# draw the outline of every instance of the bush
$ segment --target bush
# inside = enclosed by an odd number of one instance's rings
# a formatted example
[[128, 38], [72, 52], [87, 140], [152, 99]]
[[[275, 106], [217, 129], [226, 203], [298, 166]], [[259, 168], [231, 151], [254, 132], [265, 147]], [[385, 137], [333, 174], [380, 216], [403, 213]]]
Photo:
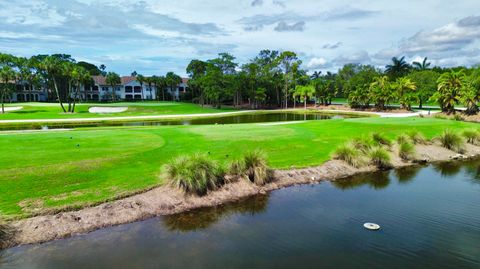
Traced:
[[459, 134], [448, 129], [443, 131], [443, 132], [438, 138], [443, 147], [461, 153], [463, 152], [465, 147], [465, 143], [463, 139]]
[[240, 176], [238, 177], [245, 175], [246, 172], [245, 163], [243, 159], [242, 160], [238, 160], [232, 161], [229, 167], [229, 174], [235, 176]]
[[391, 162], [391, 158], [387, 150], [384, 149], [380, 147], [379, 147], [372, 149], [369, 154], [370, 159], [371, 163], [379, 168], [384, 169], [391, 168], [392, 166]]
[[427, 144], [427, 139], [419, 132], [415, 130], [411, 131], [408, 134], [409, 137], [414, 144]]
[[465, 129], [462, 134], [466, 138], [467, 142], [468, 143], [477, 145], [480, 141], [480, 134], [477, 130], [473, 129]]
[[13, 236], [13, 230], [9, 225], [5, 223], [0, 219], [0, 250], [6, 248], [9, 244]]
[[415, 149], [414, 145], [408, 142], [404, 142], [399, 144], [399, 155], [401, 159], [406, 160], [410, 160], [414, 158], [415, 153]]
[[269, 182], [273, 178], [271, 170], [268, 167], [266, 156], [263, 151], [256, 150], [254, 151], [248, 152], [244, 155], [243, 160], [244, 165], [247, 177], [253, 182], [258, 185], [263, 185]]
[[410, 143], [411, 141], [410, 137], [404, 134], [399, 135], [396, 139], [397, 143], [397, 144], [402, 145], [400, 144], [406, 143]]
[[224, 172], [221, 166], [216, 162], [208, 158], [208, 156], [203, 154], [195, 154], [191, 156], [181, 156], [173, 160], [168, 164], [166, 166], [167, 177], [170, 183], [188, 193], [194, 193], [200, 195], [204, 195], [210, 190], [216, 189], [224, 183]]
[[463, 121], [464, 120], [462, 116], [459, 114], [454, 114], [453, 119], [456, 121]]
[[379, 145], [390, 147], [392, 144], [390, 140], [380, 133], [373, 133], [372, 136], [373, 141]]
[[343, 145], [337, 148], [333, 154], [333, 159], [340, 160], [344, 161], [350, 165], [357, 168], [361, 167], [364, 164], [361, 157], [361, 152], [354, 147], [354, 146], [350, 144], [351, 145]]
[[365, 154], [369, 152], [372, 148], [374, 145], [374, 141], [369, 138], [361, 137], [363, 138], [355, 138], [351, 140], [349, 144], [351, 144], [353, 148], [358, 150]]

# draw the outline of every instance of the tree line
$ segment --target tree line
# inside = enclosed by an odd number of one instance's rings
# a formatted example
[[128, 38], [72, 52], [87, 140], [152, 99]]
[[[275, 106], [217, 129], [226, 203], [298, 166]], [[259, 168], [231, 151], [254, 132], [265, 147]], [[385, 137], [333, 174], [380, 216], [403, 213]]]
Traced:
[[302, 62], [294, 52], [286, 51], [263, 50], [254, 58], [241, 66], [235, 61], [235, 57], [227, 53], [220, 53], [217, 58], [204, 61], [195, 59], [187, 66], [186, 71], [190, 78], [189, 84], [193, 101], [202, 104], [210, 104], [215, 106], [228, 105], [238, 106], [247, 104], [254, 109], [260, 107], [295, 107], [298, 102], [303, 102], [305, 108], [308, 100], [315, 99], [319, 104], [329, 105], [336, 96], [345, 98], [350, 106], [356, 108], [367, 108], [372, 105], [381, 110], [394, 103], [399, 103], [402, 108], [410, 110], [413, 104], [418, 104], [421, 109], [428, 102], [436, 102], [445, 112], [454, 112], [455, 105], [461, 104], [467, 107], [467, 113], [477, 113], [480, 99], [480, 67], [469, 68], [463, 67], [449, 68], [433, 67], [426, 57], [420, 62], [406, 63], [405, 57], [399, 58], [393, 57], [391, 63], [386, 65], [383, 70], [370, 65], [354, 64], [346, 64], [335, 73], [315, 71], [310, 76], [302, 66]]

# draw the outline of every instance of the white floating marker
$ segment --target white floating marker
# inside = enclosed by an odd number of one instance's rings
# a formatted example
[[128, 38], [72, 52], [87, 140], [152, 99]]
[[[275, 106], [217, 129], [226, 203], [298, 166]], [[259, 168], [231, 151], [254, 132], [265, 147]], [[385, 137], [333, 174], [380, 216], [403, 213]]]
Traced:
[[369, 230], [378, 230], [380, 229], [380, 225], [373, 223], [366, 223], [362, 226], [365, 226], [363, 227]]

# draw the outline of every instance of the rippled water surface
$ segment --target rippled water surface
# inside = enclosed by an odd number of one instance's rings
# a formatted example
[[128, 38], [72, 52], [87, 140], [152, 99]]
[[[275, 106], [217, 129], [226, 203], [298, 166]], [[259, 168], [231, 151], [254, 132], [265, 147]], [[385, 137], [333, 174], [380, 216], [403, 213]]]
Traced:
[[[474, 268], [480, 269], [480, 161], [471, 161], [466, 163], [437, 165], [364, 175], [336, 182], [292, 187], [217, 208], [205, 209], [169, 217], [163, 217], [101, 230], [85, 235], [40, 245], [17, 247], [3, 252], [1, 268], [220, 268]], [[367, 221], [379, 223], [383, 228], [375, 232], [365, 230], [361, 225]]]

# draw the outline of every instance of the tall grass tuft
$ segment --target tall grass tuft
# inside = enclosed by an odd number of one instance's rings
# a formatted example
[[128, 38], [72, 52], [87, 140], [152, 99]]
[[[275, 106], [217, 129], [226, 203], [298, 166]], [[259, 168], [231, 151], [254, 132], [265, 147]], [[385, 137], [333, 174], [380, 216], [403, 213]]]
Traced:
[[427, 144], [428, 141], [427, 140], [419, 131], [413, 130], [408, 133], [408, 135], [409, 137], [414, 144]]
[[266, 154], [263, 151], [257, 150], [251, 151], [246, 153], [243, 158], [244, 165], [246, 172], [246, 174], [250, 181], [251, 181], [258, 185], [263, 185], [271, 181], [273, 177], [272, 172], [269, 168], [267, 162]]
[[7, 224], [0, 219], [0, 250], [6, 248], [9, 244], [10, 243], [13, 236], [13, 229]]
[[390, 147], [392, 144], [392, 142], [386, 137], [382, 134], [377, 132], [372, 134], [372, 138], [375, 143], [379, 145], [384, 146]]
[[373, 147], [375, 143], [374, 142], [372, 139], [365, 137], [356, 137], [358, 138], [354, 138], [348, 143], [354, 148], [358, 150], [362, 153], [367, 154]]
[[436, 138], [439, 140], [443, 147], [461, 153], [463, 153], [465, 149], [465, 142], [461, 135], [451, 130], [448, 129], [444, 130], [442, 134]]
[[345, 144], [347, 145], [342, 145], [337, 148], [334, 152], [332, 158], [333, 156], [333, 159], [345, 161], [345, 162], [354, 167], [358, 168], [364, 165], [361, 154], [362, 152], [356, 149], [354, 145], [350, 144]]
[[401, 159], [406, 161], [409, 160], [413, 159], [415, 154], [415, 149], [414, 145], [408, 142], [404, 142], [399, 144], [399, 156]]
[[406, 143], [410, 143], [411, 141], [410, 137], [404, 134], [400, 134], [402, 135], [397, 136], [396, 140], [397, 144], [402, 145], [400, 144]]
[[478, 145], [480, 141], [480, 133], [478, 130], [472, 129], [465, 129], [462, 134], [465, 138], [467, 141], [467, 143]]
[[181, 156], [173, 160], [168, 164], [166, 166], [166, 171], [167, 177], [170, 183], [188, 193], [194, 193], [198, 195], [204, 195], [210, 190], [218, 189], [224, 182], [224, 176], [225, 174], [223, 168], [216, 162], [210, 159], [207, 155], [201, 154], [196, 154], [189, 156]]
[[387, 169], [392, 167], [390, 155], [388, 151], [380, 147], [379, 147], [372, 149], [369, 153], [369, 155], [371, 163], [381, 169]]
[[229, 167], [228, 172], [231, 175], [240, 177], [244, 175], [245, 175], [246, 172], [245, 163], [243, 159], [239, 160], [235, 160], [231, 162]]

